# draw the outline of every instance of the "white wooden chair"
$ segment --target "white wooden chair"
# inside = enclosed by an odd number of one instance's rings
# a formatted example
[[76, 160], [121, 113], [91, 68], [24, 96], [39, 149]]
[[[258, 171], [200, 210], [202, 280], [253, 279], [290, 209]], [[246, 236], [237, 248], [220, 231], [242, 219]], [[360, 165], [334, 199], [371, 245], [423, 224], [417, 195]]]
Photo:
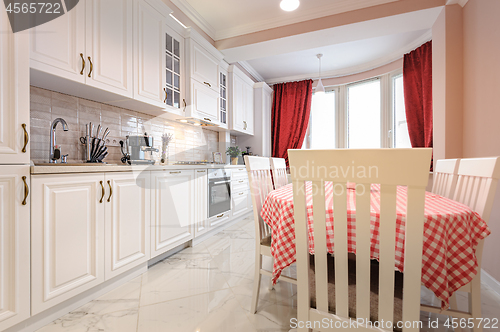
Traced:
[[[499, 178], [500, 178], [500, 157], [487, 158], [461, 159], [458, 171], [458, 179], [453, 199], [470, 207], [473, 211], [477, 212], [486, 223], [488, 223]], [[456, 302], [455, 293], [450, 302], [451, 309], [444, 311], [437, 307], [422, 305], [420, 310], [430, 312], [439, 313], [459, 318], [474, 318], [475, 326], [473, 329], [474, 332], [482, 331], [482, 327], [478, 327], [479, 320], [476, 318], [482, 318], [481, 309], [481, 286], [480, 275], [481, 261], [484, 241], [480, 241], [476, 250], [476, 256], [478, 260], [479, 267], [479, 271], [472, 281], [458, 290], [466, 292], [469, 298], [469, 307], [467, 312], [459, 311]]]
[[[250, 192], [252, 197], [255, 224], [256, 244], [255, 277], [251, 308], [252, 313], [256, 312], [260, 288], [261, 276], [264, 274], [272, 278], [272, 272], [262, 269], [262, 254], [272, 258], [271, 251], [271, 228], [265, 223], [260, 215], [261, 210], [267, 196], [273, 189], [271, 177], [270, 159], [265, 157], [245, 156], [245, 163], [248, 174], [250, 188]], [[296, 283], [296, 280], [282, 275], [279, 279], [287, 282]]]
[[433, 177], [433, 184], [431, 192], [448, 198], [452, 199], [456, 186], [458, 178], [458, 170], [460, 159], [442, 159], [436, 161], [436, 164]]
[[[356, 182], [356, 274], [355, 278], [356, 290], [356, 318], [367, 321], [371, 316], [370, 311], [370, 183], [380, 183], [381, 208], [380, 227], [380, 257], [379, 272], [378, 321], [393, 322], [394, 310], [395, 269], [396, 193], [397, 185], [404, 185], [408, 187], [406, 230], [405, 247], [402, 321], [419, 321], [421, 273], [424, 215], [425, 189], [428, 182], [428, 168], [431, 158], [431, 149], [374, 149], [366, 150], [347, 149], [343, 150], [288, 150], [294, 194], [294, 212], [297, 259], [297, 318], [299, 322], [320, 322], [325, 318], [332, 323], [327, 326], [315, 326], [314, 331], [333, 331], [336, 325], [349, 322], [347, 210], [347, 182]], [[334, 268], [335, 280], [335, 310], [329, 310], [329, 304], [325, 204], [325, 181], [333, 182], [335, 195], [333, 201], [335, 240], [335, 264]], [[312, 181], [313, 216], [315, 247], [314, 263], [314, 277], [309, 277], [310, 258], [308, 247], [308, 237], [304, 181]], [[309, 287], [312, 278], [315, 282], [316, 306], [312, 308]], [[359, 330], [381, 330], [367, 324], [360, 325]], [[352, 178], [351, 167], [356, 167], [355, 176], [362, 176], [361, 168], [365, 170], [365, 177]], [[402, 332], [419, 330], [418, 326], [405, 327]], [[311, 330], [299, 326], [297, 331], [302, 332]], [[378, 170], [372, 173], [373, 177], [369, 177], [368, 169]], [[365, 190], [361, 190], [360, 184], [364, 186]]]
[[274, 189], [277, 189], [283, 186], [288, 184], [288, 178], [286, 170], [286, 163], [284, 158], [270, 158], [271, 164], [272, 174], [274, 186]]

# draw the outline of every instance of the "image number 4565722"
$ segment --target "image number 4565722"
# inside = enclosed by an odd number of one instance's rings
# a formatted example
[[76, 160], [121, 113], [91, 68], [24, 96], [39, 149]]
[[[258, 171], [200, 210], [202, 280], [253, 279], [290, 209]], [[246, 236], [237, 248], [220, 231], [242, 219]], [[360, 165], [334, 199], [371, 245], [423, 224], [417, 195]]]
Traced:
[[36, 26], [43, 24], [65, 14], [75, 7], [78, 4], [79, 0], [43, 0], [39, 2], [31, 0], [4, 0], [5, 7], [13, 33], [29, 29]]

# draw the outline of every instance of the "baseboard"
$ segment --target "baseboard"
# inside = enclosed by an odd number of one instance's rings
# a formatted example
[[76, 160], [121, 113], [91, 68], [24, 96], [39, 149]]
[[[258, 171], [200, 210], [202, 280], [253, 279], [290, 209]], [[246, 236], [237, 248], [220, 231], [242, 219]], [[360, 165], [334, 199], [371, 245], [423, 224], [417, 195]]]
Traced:
[[481, 282], [485, 284], [491, 288], [496, 294], [496, 295], [500, 297], [500, 282], [493, 277], [483, 269], [481, 269]]

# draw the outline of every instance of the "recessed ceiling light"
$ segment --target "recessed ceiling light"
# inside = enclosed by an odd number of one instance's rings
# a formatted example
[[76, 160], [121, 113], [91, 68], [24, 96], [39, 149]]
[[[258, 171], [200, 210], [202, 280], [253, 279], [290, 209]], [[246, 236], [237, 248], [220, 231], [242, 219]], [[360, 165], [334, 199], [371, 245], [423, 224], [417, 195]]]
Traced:
[[281, 9], [285, 11], [292, 11], [298, 8], [300, 3], [299, 0], [282, 0], [280, 4]]

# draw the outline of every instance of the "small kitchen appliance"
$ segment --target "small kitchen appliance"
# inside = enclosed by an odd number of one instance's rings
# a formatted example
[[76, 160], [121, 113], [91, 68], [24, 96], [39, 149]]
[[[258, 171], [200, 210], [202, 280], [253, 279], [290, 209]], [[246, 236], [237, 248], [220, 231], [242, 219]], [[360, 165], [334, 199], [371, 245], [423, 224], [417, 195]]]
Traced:
[[153, 157], [153, 152], [158, 152], [159, 150], [153, 147], [154, 142], [154, 138], [144, 133], [144, 135], [132, 135], [126, 136], [125, 142], [120, 140], [121, 150], [123, 156], [121, 160], [123, 163], [127, 163], [130, 165], [152, 165], [156, 162]]

